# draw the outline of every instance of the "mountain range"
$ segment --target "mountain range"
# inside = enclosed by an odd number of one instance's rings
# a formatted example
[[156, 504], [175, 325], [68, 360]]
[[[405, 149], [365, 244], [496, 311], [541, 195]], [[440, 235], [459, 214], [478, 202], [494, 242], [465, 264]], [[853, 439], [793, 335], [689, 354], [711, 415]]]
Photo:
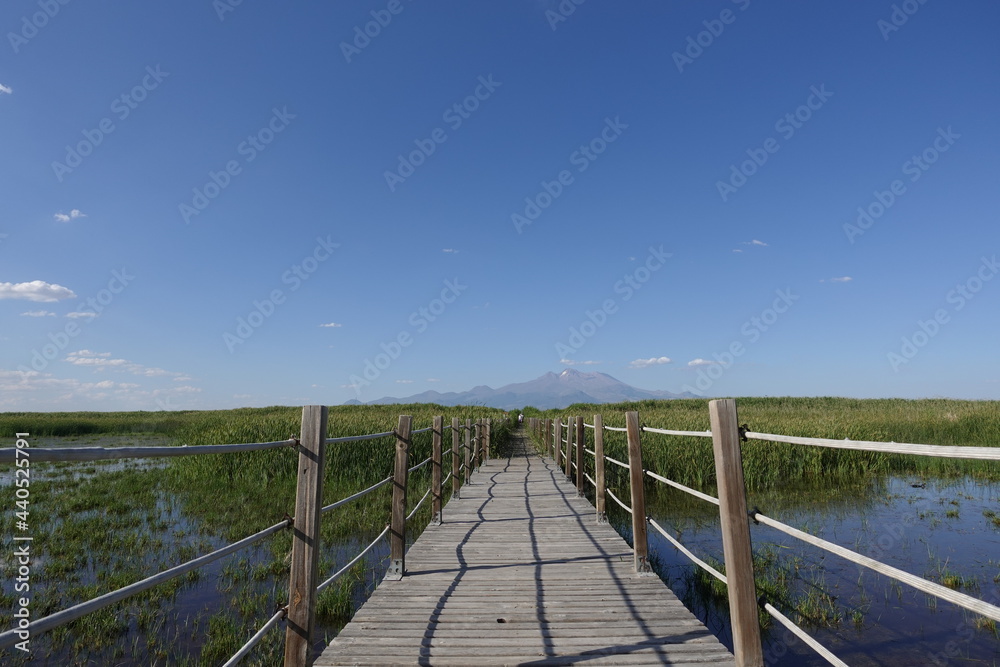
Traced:
[[[506, 385], [496, 389], [482, 384], [464, 392], [438, 392], [433, 390], [402, 398], [386, 397], [367, 402], [367, 404], [432, 403], [446, 406], [477, 405], [515, 411], [527, 405], [540, 409], [561, 409], [575, 403], [610, 403], [654, 399], [698, 398], [689, 392], [679, 394], [663, 391], [638, 389], [604, 373], [597, 372], [585, 373], [570, 369], [557, 373], [549, 372], [531, 381]], [[350, 400], [344, 404], [363, 404], [357, 400]]]

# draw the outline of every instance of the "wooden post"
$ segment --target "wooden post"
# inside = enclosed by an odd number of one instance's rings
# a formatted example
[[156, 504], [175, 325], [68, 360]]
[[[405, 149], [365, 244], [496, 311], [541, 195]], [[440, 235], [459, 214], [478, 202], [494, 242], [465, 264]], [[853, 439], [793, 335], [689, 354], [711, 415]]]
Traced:
[[606, 489], [604, 448], [603, 435], [603, 417], [599, 414], [594, 414], [595, 440], [595, 480], [596, 484], [595, 497], [595, 502], [597, 514], [597, 524], [607, 524], [606, 501], [605, 493]]
[[557, 417], [553, 423], [554, 433], [553, 437], [554, 443], [554, 460], [557, 468], [561, 468], [562, 442], [562, 437], [561, 420]]
[[471, 419], [466, 419], [464, 431], [464, 462], [465, 468], [464, 483], [468, 484], [470, 479], [471, 471]]
[[648, 548], [644, 494], [644, 472], [642, 468], [642, 463], [640, 433], [641, 433], [638, 412], [626, 412], [626, 420], [630, 473], [630, 481], [633, 535], [634, 563], [636, 572], [642, 574], [652, 574], [648, 556]]
[[432, 426], [432, 514], [431, 525], [441, 525], [442, 521], [442, 442], [443, 416], [434, 416]]
[[721, 525], [736, 663], [738, 667], [763, 667], [763, 660], [757, 608], [750, 536], [736, 403], [732, 398], [709, 401], [710, 417], [719, 496]]
[[573, 445], [574, 428], [573, 419], [572, 417], [567, 417], [567, 431], [565, 457], [565, 466], [564, 473], [568, 480], [572, 481], [572, 471], [573, 453], [572, 449]]
[[452, 496], [456, 499], [460, 498], [460, 455], [461, 451], [460, 440], [460, 425], [459, 418], [453, 416], [452, 421]]
[[543, 440], [546, 456], [553, 457], [552, 442], [551, 423], [551, 419], [545, 419], [543, 423]]
[[396, 432], [396, 451], [392, 498], [390, 536], [390, 561], [384, 580], [392, 581], [399, 580], [405, 575], [405, 522], [407, 506], [408, 461], [412, 424], [412, 416], [400, 415]]
[[577, 449], [576, 453], [577, 469], [576, 482], [579, 496], [584, 497], [586, 493], [586, 489], [585, 485], [586, 479], [584, 474], [585, 468], [584, 463], [585, 459], [584, 455], [585, 443], [586, 442], [584, 420], [582, 416], [576, 416], [576, 445]]
[[490, 420], [488, 418], [483, 420], [483, 463], [490, 463]]
[[481, 419], [474, 424], [473, 439], [474, 444], [473, 453], [475, 468], [478, 471], [481, 465]]
[[328, 413], [327, 406], [304, 406], [302, 413], [300, 437], [298, 448], [299, 456], [289, 586], [289, 597], [284, 662], [285, 667], [302, 667], [311, 663], [310, 651], [313, 639], [319, 554], [320, 525]]

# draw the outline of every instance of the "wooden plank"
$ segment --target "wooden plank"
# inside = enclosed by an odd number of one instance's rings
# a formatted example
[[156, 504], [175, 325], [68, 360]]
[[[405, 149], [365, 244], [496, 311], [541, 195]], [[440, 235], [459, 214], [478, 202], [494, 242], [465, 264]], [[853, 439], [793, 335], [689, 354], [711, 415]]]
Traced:
[[522, 441], [522, 450], [513, 457], [486, 461], [459, 498], [453, 497], [444, 508], [449, 521], [426, 530], [407, 552], [407, 576], [400, 581], [384, 581], [315, 663], [317, 667], [337, 665], [431, 664], [435, 665], [568, 664], [610, 664], [733, 665], [733, 655], [684, 607], [658, 577], [643, 577], [635, 573], [631, 551], [610, 525], [594, 523], [593, 508], [562, 473], [566, 459], [555, 461], [530, 454]]

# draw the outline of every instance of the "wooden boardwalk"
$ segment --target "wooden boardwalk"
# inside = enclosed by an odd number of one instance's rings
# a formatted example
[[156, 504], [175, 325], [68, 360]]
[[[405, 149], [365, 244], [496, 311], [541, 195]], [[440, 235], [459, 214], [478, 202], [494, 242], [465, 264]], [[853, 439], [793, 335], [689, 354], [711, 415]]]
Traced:
[[610, 525], [597, 525], [593, 506], [581, 497], [552, 461], [526, 451], [510, 459], [491, 459], [444, 509], [444, 524], [427, 528], [406, 554], [406, 576], [400, 581], [383, 581], [342, 632], [313, 664], [320, 666], [345, 665], [616, 665], [734, 665], [734, 658], [656, 576], [635, 574], [631, 549]]

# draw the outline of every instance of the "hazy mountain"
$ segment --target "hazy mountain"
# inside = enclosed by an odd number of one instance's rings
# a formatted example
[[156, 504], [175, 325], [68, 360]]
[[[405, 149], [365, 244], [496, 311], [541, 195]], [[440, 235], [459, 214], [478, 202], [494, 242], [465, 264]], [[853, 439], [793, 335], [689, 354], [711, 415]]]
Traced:
[[[626, 384], [607, 374], [598, 372], [584, 373], [571, 369], [567, 369], [558, 374], [550, 372], [528, 382], [509, 384], [497, 389], [482, 385], [464, 392], [446, 392], [428, 391], [403, 398], [387, 397], [367, 402], [371, 404], [415, 403], [435, 403], [448, 406], [461, 405], [480, 405], [508, 410], [531, 406], [541, 409], [564, 408], [574, 403], [609, 403], [653, 399], [696, 398], [692, 393], [675, 394], [670, 392], [639, 389]], [[355, 399], [346, 404], [359, 404]]]

